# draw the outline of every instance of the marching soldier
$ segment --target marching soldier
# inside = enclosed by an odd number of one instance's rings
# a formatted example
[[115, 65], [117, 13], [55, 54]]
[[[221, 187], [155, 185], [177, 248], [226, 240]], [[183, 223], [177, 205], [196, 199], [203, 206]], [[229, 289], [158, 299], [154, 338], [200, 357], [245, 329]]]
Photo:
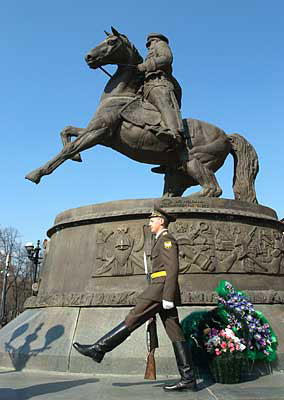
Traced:
[[76, 350], [82, 354], [91, 358], [100, 364], [106, 353], [111, 351], [120, 344], [135, 330], [156, 314], [159, 313], [168, 336], [172, 342], [178, 368], [181, 378], [176, 384], [163, 386], [165, 391], [196, 390], [196, 379], [194, 375], [191, 358], [191, 352], [186, 342], [180, 325], [176, 305], [180, 304], [180, 295], [178, 281], [179, 264], [178, 259], [178, 249], [176, 241], [172, 235], [168, 232], [168, 224], [176, 219], [160, 208], [156, 208], [150, 216], [149, 226], [151, 231], [155, 236], [155, 242], [153, 246], [151, 255], [152, 263], [151, 285], [138, 297], [137, 305], [129, 312], [124, 321], [93, 344], [89, 345], [83, 345], [76, 342], [72, 344]]

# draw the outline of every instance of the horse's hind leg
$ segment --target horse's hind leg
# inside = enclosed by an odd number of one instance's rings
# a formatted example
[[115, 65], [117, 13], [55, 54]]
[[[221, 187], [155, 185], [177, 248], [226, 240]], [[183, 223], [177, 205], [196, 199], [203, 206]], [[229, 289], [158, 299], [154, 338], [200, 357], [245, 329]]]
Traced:
[[78, 136], [74, 141], [67, 143], [63, 149], [56, 156], [41, 167], [27, 174], [25, 178], [37, 184], [39, 183], [42, 176], [50, 174], [65, 161], [73, 157], [80, 152], [92, 147], [98, 144], [101, 138], [106, 135], [109, 130], [107, 127], [104, 127], [99, 129], [87, 131], [82, 135]]
[[[73, 126], [66, 126], [61, 132], [60, 134], [63, 145], [64, 146], [71, 142], [71, 137], [77, 137], [83, 134], [85, 134], [84, 133], [86, 129], [82, 128], [78, 128]], [[71, 160], [79, 162], [82, 162], [82, 160], [79, 152], [78, 154], [77, 154], [71, 158]]]
[[193, 160], [188, 161], [186, 165], [186, 172], [190, 177], [194, 179], [194, 181], [202, 187], [201, 191], [192, 194], [188, 197], [218, 197], [222, 194], [222, 190], [219, 185], [216, 178], [214, 173], [202, 163], [196, 159], [191, 159]]

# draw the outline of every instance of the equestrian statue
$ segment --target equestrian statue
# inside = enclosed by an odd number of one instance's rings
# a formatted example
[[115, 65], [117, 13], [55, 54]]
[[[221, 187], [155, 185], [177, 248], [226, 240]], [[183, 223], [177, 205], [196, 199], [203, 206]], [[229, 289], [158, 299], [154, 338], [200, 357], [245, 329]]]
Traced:
[[[163, 197], [181, 196], [191, 186], [200, 185], [202, 190], [189, 196], [218, 197], [223, 193], [214, 174], [223, 164], [229, 153], [234, 157], [234, 170], [233, 187], [235, 199], [257, 204], [254, 182], [258, 171], [258, 157], [253, 147], [245, 138], [238, 134], [227, 135], [223, 130], [206, 122], [190, 118], [182, 119], [180, 111], [182, 90], [172, 74], [172, 64], [173, 58], [168, 39], [160, 33], [149, 34], [147, 40], [148, 54], [144, 62], [138, 51], [125, 35], [120, 33], [112, 27], [112, 33], [105, 32], [106, 38], [86, 55], [85, 59], [89, 67], [93, 69], [101, 68], [110, 78], [104, 90], [96, 113], [86, 128], [67, 126], [60, 132], [64, 148], [57, 155], [45, 164], [26, 175], [26, 179], [38, 184], [42, 176], [50, 174], [66, 160], [82, 161], [79, 153], [99, 144], [113, 149], [136, 161], [154, 165], [153, 172], [165, 174]], [[117, 65], [117, 69], [113, 77], [103, 67], [109, 64]]]

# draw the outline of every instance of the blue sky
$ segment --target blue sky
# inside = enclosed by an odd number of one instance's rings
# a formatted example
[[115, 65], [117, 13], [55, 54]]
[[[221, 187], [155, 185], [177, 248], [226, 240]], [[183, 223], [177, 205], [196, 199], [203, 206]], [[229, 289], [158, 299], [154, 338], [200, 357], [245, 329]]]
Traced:
[[[58, 213], [70, 208], [119, 199], [157, 197], [162, 194], [163, 176], [150, 173], [150, 166], [136, 163], [110, 149], [99, 146], [82, 153], [83, 163], [66, 162], [51, 175], [43, 178], [38, 186], [24, 179], [25, 174], [49, 160], [61, 149], [60, 132], [66, 124], [85, 128], [96, 109], [107, 78], [100, 70], [90, 70], [84, 60], [85, 53], [104, 39], [104, 29], [109, 30], [111, 25], [128, 36], [144, 57], [146, 53], [145, 40], [149, 32], [162, 32], [169, 38], [174, 57], [174, 74], [183, 88], [182, 117], [192, 117], [213, 123], [229, 133], [240, 133], [254, 146], [259, 155], [260, 169], [256, 184], [259, 203], [275, 209], [280, 219], [284, 217], [283, 192], [283, 112], [284, 82], [283, 78], [284, 2], [280, 0], [241, 0], [237, 2], [220, 0], [142, 1], [51, 0], [47, 1], [30, 0], [22, 1], [10, 0], [1, 4], [0, 42], [1, 56], [0, 72], [2, 97], [0, 119], [2, 145], [0, 174], [2, 186], [0, 226], [11, 226], [19, 230], [23, 241], [43, 239]], [[217, 175], [225, 198], [232, 198], [233, 161], [231, 155]], [[197, 186], [185, 194], [196, 191]], [[115, 67], [107, 67], [111, 73]]]

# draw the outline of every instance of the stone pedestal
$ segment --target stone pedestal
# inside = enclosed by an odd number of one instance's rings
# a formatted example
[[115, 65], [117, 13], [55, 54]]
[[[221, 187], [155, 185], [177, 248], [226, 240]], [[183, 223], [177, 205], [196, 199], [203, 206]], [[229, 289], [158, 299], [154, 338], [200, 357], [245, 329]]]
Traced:
[[[143, 258], [145, 242], [149, 239], [148, 217], [153, 208], [153, 199], [117, 201], [82, 207], [66, 211], [57, 216], [54, 225], [48, 232], [50, 239], [49, 250], [44, 263], [38, 296], [27, 299], [25, 312], [0, 331], [0, 366], [12, 365], [41, 369], [80, 372], [121, 373], [143, 374], [145, 366], [145, 330], [142, 326], [125, 343], [108, 355], [103, 363], [99, 365], [73, 351], [71, 345], [74, 340], [84, 343], [92, 342], [122, 320], [140, 292], [146, 287]], [[220, 279], [230, 280], [237, 288], [245, 291], [259, 310], [267, 316], [279, 338], [279, 366], [283, 365], [284, 291], [284, 246], [282, 237], [283, 225], [274, 211], [264, 206], [226, 199], [175, 198], [160, 200], [161, 207], [176, 215], [177, 221], [169, 226], [178, 242], [180, 251], [180, 284], [183, 305], [180, 309], [181, 319], [192, 311], [204, 307], [210, 308], [216, 304], [216, 294], [214, 290]], [[160, 347], [156, 354], [160, 373], [175, 373], [176, 369], [170, 344], [159, 325]]]

